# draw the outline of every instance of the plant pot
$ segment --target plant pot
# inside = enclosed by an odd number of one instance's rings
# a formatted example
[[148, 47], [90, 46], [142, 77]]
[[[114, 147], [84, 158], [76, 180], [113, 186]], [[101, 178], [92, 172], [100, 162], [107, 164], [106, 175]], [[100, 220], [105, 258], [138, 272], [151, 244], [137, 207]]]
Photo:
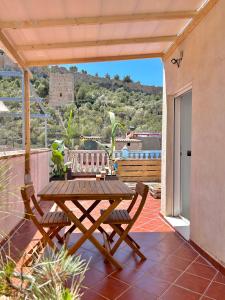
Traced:
[[67, 179], [69, 180], [73, 179], [72, 170], [71, 168], [67, 168]]
[[54, 181], [64, 181], [65, 179], [65, 177], [64, 176], [60, 176], [54, 175], [52, 176], [51, 176], [49, 180], [51, 181], [49, 182]]
[[106, 175], [105, 178], [105, 180], [119, 180], [118, 176], [116, 175]]

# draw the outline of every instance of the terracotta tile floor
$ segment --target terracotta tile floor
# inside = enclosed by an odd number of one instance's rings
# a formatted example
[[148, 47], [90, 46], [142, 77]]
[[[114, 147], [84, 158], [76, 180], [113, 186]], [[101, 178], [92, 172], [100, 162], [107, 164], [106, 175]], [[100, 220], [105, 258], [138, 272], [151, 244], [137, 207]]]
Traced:
[[[118, 271], [111, 265], [105, 262], [101, 255], [90, 242], [86, 242], [79, 251], [84, 259], [91, 259], [89, 268], [84, 281], [85, 290], [82, 300], [102, 300], [107, 299], [130, 300], [149, 300], [153, 299], [174, 300], [216, 299], [221, 300], [225, 299], [225, 277], [221, 274], [208, 262], [203, 258], [185, 241], [168, 226], [159, 215], [160, 207], [160, 201], [154, 199], [149, 196], [146, 204], [140, 217], [132, 230], [131, 236], [141, 245], [142, 250], [148, 259], [144, 262], [140, 262], [136, 255], [123, 243], [115, 255], [125, 269]], [[11, 243], [18, 249], [13, 253], [17, 259], [20, 254], [31, 245], [31, 240], [38, 239], [38, 235], [31, 223], [27, 221], [14, 236]], [[72, 244], [81, 234], [76, 232], [71, 235], [70, 244]], [[95, 237], [102, 241], [101, 235], [96, 231]], [[97, 207], [94, 217], [98, 215], [100, 207]], [[91, 222], [85, 221], [85, 226], [89, 226]], [[83, 204], [88, 207], [91, 203], [89, 202]], [[45, 202], [45, 204], [46, 209], [50, 207]], [[76, 211], [78, 216], [81, 212]], [[124, 208], [127, 203], [123, 204]]]

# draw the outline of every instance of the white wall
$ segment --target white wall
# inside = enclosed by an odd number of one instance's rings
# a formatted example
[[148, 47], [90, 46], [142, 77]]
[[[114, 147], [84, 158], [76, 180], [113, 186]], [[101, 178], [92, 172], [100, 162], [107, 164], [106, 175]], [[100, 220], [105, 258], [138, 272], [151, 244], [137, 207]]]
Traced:
[[[181, 89], [190, 84], [192, 85], [192, 158], [191, 185], [191, 197], [190, 201], [191, 209], [191, 239], [198, 245], [221, 263], [225, 264], [225, 146], [225, 0], [220, 0], [199, 25], [191, 33], [170, 58], [165, 61], [166, 85], [166, 96], [163, 101], [167, 101], [167, 107], [164, 103], [165, 108], [171, 111], [173, 104], [172, 97]], [[163, 133], [167, 138], [167, 144], [164, 148], [167, 176], [164, 176], [162, 184], [165, 190], [165, 184], [169, 184], [171, 189], [173, 183], [169, 182], [169, 178], [173, 178], [173, 135], [169, 134], [173, 131], [173, 115], [167, 113], [167, 118], [164, 118], [164, 129]], [[162, 213], [169, 215], [172, 211], [167, 207], [171, 207], [171, 192], [166, 194], [166, 190], [161, 194], [164, 195], [162, 202]], [[183, 60], [179, 69], [170, 62], [171, 58], [177, 58], [181, 49], [184, 53]]]
[[[23, 202], [21, 198], [20, 191], [20, 187], [24, 185], [24, 154], [14, 154], [6, 157], [0, 155], [0, 165], [3, 161], [7, 161], [11, 168], [11, 172], [10, 177], [8, 184], [8, 191], [2, 195], [1, 194], [0, 201], [0, 242], [3, 237], [7, 236], [24, 217], [24, 207]], [[49, 151], [44, 150], [40, 151], [38, 150], [31, 154], [31, 173], [33, 182], [35, 187], [35, 191], [38, 191], [42, 188], [48, 183], [49, 179]]]

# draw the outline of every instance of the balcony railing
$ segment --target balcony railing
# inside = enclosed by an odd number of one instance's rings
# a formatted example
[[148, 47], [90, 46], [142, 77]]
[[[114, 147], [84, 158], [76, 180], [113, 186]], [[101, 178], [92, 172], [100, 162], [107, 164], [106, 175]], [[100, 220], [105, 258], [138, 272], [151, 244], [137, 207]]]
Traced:
[[122, 149], [124, 150], [119, 150], [115, 151], [115, 158], [122, 158], [139, 159], [160, 159], [161, 157], [161, 150], [134, 150]]
[[[98, 173], [103, 170], [107, 167], [109, 167], [109, 158], [104, 150], [70, 150], [68, 153], [67, 160], [72, 162], [72, 172], [77, 173]], [[121, 158], [122, 159], [161, 159], [161, 150], [153, 150], [147, 151], [137, 150], [139, 151], [131, 150], [123, 149], [125, 150], [115, 151], [115, 158], [117, 159]]]
[[72, 161], [72, 172], [77, 173], [98, 173], [103, 170], [105, 170], [105, 168], [109, 166], [109, 160], [108, 156], [104, 150], [70, 150], [68, 154], [68, 161]]

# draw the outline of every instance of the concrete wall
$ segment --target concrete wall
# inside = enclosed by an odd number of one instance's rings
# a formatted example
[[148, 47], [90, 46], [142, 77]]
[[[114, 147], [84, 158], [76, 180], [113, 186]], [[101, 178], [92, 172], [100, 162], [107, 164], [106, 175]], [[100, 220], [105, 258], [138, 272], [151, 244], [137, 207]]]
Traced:
[[[3, 162], [7, 161], [11, 169], [10, 174], [9, 180], [7, 180], [8, 184], [7, 193], [1, 194], [0, 199], [0, 242], [3, 237], [10, 233], [21, 220], [24, 216], [24, 208], [20, 193], [20, 188], [23, 184], [24, 176], [24, 154], [21, 150], [16, 154], [15, 152], [10, 155], [0, 156], [0, 167]], [[37, 192], [47, 184], [49, 180], [49, 150], [45, 150], [39, 151], [38, 150], [31, 154], [31, 173], [33, 182], [35, 187], [35, 191]]]
[[[192, 138], [191, 195], [190, 203], [191, 209], [190, 215], [191, 229], [191, 239], [198, 245], [221, 263], [225, 265], [225, 243], [224, 239], [225, 227], [225, 160], [224, 156], [225, 150], [225, 50], [225, 0], [220, 0], [199, 25], [191, 33], [170, 58], [165, 61], [166, 89], [166, 95], [164, 99], [163, 138], [167, 140], [163, 145], [163, 160], [166, 164], [163, 171], [162, 182], [163, 189], [162, 212], [167, 215], [171, 214], [171, 208], [172, 192], [173, 182], [169, 181], [169, 178], [173, 178], [173, 133], [173, 113], [173, 101], [174, 95], [189, 85], [192, 86]], [[180, 68], [170, 63], [171, 58], [177, 58], [181, 49], [184, 53], [183, 60]], [[165, 189], [165, 184], [170, 185], [169, 189]]]

